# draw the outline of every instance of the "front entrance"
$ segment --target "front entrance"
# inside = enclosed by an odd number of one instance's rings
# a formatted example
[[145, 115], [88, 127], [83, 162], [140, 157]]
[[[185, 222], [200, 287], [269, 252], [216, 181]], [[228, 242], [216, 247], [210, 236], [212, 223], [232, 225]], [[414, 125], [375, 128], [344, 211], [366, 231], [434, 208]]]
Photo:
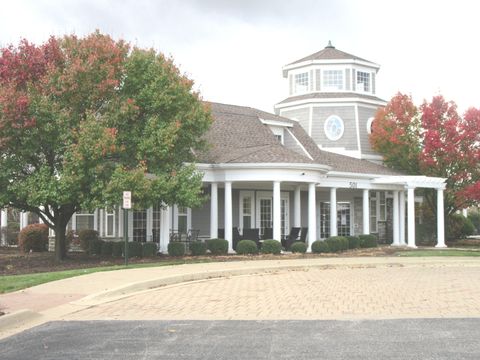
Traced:
[[[263, 236], [266, 228], [273, 228], [273, 198], [272, 193], [264, 192], [259, 192], [257, 198], [257, 226], [260, 230], [260, 235]], [[289, 193], [281, 193], [280, 205], [281, 213], [281, 234], [282, 238], [289, 234]]]

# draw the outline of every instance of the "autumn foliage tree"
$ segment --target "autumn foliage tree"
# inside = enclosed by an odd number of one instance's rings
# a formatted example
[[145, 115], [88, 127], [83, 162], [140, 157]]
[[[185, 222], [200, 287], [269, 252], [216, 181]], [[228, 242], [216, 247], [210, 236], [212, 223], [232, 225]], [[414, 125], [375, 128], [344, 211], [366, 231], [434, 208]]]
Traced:
[[75, 36], [53, 37], [39, 47], [23, 39], [18, 46], [10, 46], [0, 50], [0, 206], [10, 206], [35, 213], [55, 232], [55, 251], [58, 261], [66, 256], [65, 239], [66, 227], [74, 212], [84, 209], [91, 210], [98, 207], [112, 207], [120, 203], [122, 190], [132, 190], [134, 203], [138, 206], [177, 203], [184, 206], [195, 206], [201, 202], [201, 178], [192, 165], [195, 150], [203, 148], [202, 134], [207, 130], [211, 120], [209, 112], [192, 89], [193, 83], [179, 72], [172, 60], [152, 50], [132, 49], [124, 41], [115, 41], [108, 36], [96, 32], [83, 38]]
[[[434, 96], [431, 102], [424, 101], [419, 108], [414, 105], [410, 96], [399, 93], [393, 97], [386, 107], [379, 110], [374, 120], [370, 139], [373, 149], [383, 155], [385, 163], [389, 166], [405, 172], [410, 175], [422, 175], [446, 178], [445, 205], [446, 216], [452, 214], [458, 210], [477, 204], [480, 200], [480, 109], [468, 108], [463, 117], [458, 114], [455, 102], [448, 102], [441, 96]], [[425, 196], [430, 207], [434, 210], [436, 206], [435, 195], [430, 191], [425, 191]]]

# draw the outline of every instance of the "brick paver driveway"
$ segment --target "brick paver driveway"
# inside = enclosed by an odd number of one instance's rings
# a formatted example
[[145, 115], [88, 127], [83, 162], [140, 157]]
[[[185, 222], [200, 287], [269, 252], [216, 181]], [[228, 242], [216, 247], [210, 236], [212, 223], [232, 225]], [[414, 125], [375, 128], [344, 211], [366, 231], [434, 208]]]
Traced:
[[434, 317], [480, 317], [480, 266], [464, 266], [460, 263], [455, 265], [430, 264], [426, 265], [387, 265], [323, 267], [292, 271], [282, 270], [269, 274], [240, 276], [179, 284], [141, 292], [123, 299], [98, 305], [67, 316], [64, 320], [113, 319], [182, 319], [217, 320], [234, 319], [243, 320], [298, 319], [367, 319]]

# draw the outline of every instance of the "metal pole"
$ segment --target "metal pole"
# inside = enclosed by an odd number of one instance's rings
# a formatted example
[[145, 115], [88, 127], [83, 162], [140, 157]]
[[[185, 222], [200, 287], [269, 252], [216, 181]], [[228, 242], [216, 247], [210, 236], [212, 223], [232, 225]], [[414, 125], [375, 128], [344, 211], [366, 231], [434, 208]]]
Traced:
[[124, 250], [125, 266], [129, 265], [128, 264], [128, 209], [124, 209]]

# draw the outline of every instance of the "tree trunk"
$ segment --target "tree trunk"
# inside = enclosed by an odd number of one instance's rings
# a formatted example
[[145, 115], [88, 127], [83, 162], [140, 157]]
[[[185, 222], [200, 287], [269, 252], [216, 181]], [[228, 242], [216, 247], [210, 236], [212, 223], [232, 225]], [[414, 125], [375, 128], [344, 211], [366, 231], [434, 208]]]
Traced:
[[66, 246], [66, 230], [67, 224], [65, 221], [59, 220], [55, 225], [55, 259], [58, 263], [59, 262], [65, 259], [67, 251]]

